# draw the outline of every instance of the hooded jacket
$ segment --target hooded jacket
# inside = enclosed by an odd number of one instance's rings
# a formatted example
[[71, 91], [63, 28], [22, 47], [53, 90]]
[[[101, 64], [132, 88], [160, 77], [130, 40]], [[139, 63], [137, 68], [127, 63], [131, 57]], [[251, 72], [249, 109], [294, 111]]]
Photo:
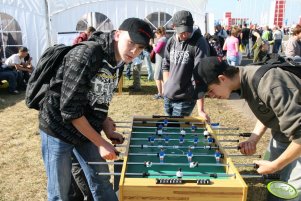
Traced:
[[118, 82], [123, 70], [123, 63], [117, 65], [114, 54], [114, 40], [113, 42], [114, 31], [110, 33], [95, 32], [89, 40], [95, 41], [97, 45], [90, 47], [86, 45], [79, 45], [70, 50], [65, 57], [55, 76], [51, 80], [50, 85], [50, 89], [46, 96], [40, 111], [39, 118], [40, 122], [39, 126], [41, 130], [54, 137], [56, 137], [68, 143], [78, 145], [89, 140], [83, 135], [72, 125], [71, 120], [85, 116], [93, 128], [99, 133], [102, 129], [102, 122], [106, 119], [110, 102], [112, 98], [114, 90], [117, 88]]
[[184, 41], [179, 41], [175, 34], [169, 39], [166, 45], [165, 53], [165, 57], [163, 61], [162, 70], [169, 72], [168, 80], [164, 84], [164, 96], [172, 100], [180, 100], [178, 101], [187, 100], [191, 100], [195, 99], [194, 95], [193, 76], [192, 77], [193, 69], [197, 66], [201, 59], [209, 54], [209, 48], [208, 44], [203, 37], [199, 28], [198, 28], [193, 31], [192, 36], [188, 40]]

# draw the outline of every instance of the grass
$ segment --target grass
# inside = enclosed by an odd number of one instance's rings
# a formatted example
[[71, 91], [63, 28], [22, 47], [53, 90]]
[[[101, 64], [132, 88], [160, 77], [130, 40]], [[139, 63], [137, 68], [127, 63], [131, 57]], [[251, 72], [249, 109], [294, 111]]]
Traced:
[[[6, 94], [2, 89], [0, 92], [0, 115], [1, 113], [0, 123], [0, 201], [35, 200], [33, 201], [46, 200], [46, 177], [41, 156], [40, 145], [40, 138], [37, 133], [38, 129], [38, 112], [34, 110], [29, 110], [25, 105], [24, 100], [24, 93], [14, 96]], [[152, 97], [156, 92], [156, 88], [154, 82], [149, 82], [143, 75], [142, 80], [142, 91], [133, 93], [128, 91], [128, 86], [133, 82], [130, 80], [124, 80], [123, 95], [115, 95], [110, 107], [110, 116], [117, 121], [130, 121], [134, 115], [138, 115], [149, 116], [155, 114], [159, 114], [163, 115], [163, 100], [153, 100]], [[246, 117], [242, 115], [242, 111], [235, 110], [228, 104], [226, 100], [214, 100], [206, 99], [205, 104], [206, 110], [209, 114], [213, 122], [220, 122], [223, 126], [230, 127], [239, 127], [241, 132], [247, 132], [251, 131], [254, 125]], [[265, 185], [260, 180], [254, 179], [246, 180], [249, 186], [248, 200], [265, 200]], [[234, 158], [234, 163], [251, 163], [255, 158]], [[264, 153], [267, 141], [267, 136], [258, 146], [258, 153]], [[253, 168], [239, 168], [241, 173], [254, 174]], [[194, 110], [192, 115], [197, 115], [196, 110]], [[234, 150], [228, 153], [232, 153], [239, 154]], [[120, 128], [119, 131], [125, 131]], [[224, 145], [230, 145], [228, 142]]]

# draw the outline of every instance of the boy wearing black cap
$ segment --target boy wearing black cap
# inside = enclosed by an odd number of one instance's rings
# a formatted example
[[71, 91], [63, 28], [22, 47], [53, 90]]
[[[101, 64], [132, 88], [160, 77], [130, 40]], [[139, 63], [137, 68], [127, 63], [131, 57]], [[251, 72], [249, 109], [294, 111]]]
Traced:
[[203, 97], [196, 97], [194, 94], [194, 82], [192, 73], [194, 68], [198, 65], [203, 58], [209, 54], [209, 48], [199, 28], [194, 29], [193, 25], [194, 23], [193, 18], [190, 12], [183, 10], [175, 13], [173, 17], [173, 25], [176, 33], [169, 39], [166, 45], [162, 68], [163, 72], [164, 90], [164, 109], [166, 114], [170, 116], [189, 116], [197, 102], [199, 115], [209, 120], [209, 118], [204, 111]]
[[114, 90], [117, 86], [119, 78], [122, 74], [124, 64], [131, 62], [133, 58], [137, 57], [148, 44], [153, 35], [152, 31], [147, 23], [142, 20], [135, 18], [128, 18], [120, 25], [119, 30], [110, 33], [94, 32], [89, 40], [95, 41], [94, 45], [79, 45], [70, 50], [65, 57], [56, 74], [52, 79], [50, 85], [50, 89], [45, 98], [41, 106], [39, 117], [40, 124], [39, 124], [42, 146], [42, 153], [48, 179], [48, 200], [68, 200], [68, 192], [70, 184], [71, 174], [71, 152], [73, 152], [82, 167], [88, 182], [94, 200], [105, 200], [116, 201], [117, 198], [109, 181], [110, 176], [97, 176], [98, 172], [108, 172], [108, 165], [90, 165], [85, 162], [89, 161], [100, 162], [116, 159], [116, 149], [108, 142], [101, 137], [100, 133], [102, 129], [107, 137], [114, 143], [123, 143], [123, 136], [116, 132], [113, 120], [107, 116], [109, 105], [113, 95]]
[[[208, 96], [213, 98], [228, 99], [232, 91], [240, 89], [242, 98], [246, 100], [250, 108], [258, 120], [250, 138], [246, 141], [239, 144], [241, 153], [248, 155], [256, 153], [256, 145], [268, 127], [272, 133], [272, 138], [269, 145], [270, 157], [269, 161], [262, 160], [254, 162], [260, 166], [257, 171], [261, 174], [271, 174], [279, 171], [281, 180], [290, 182], [300, 193], [301, 191], [301, 79], [296, 75], [280, 68], [273, 68], [267, 71], [261, 78], [257, 88], [255, 80], [257, 75], [256, 72], [261, 66], [248, 66], [240, 68], [229, 66], [224, 62], [215, 57], [209, 57], [201, 61], [200, 66], [196, 69], [195, 74], [196, 79], [200, 79], [207, 85], [207, 89], [203, 88], [202, 91], [207, 91]], [[295, 200], [300, 200], [300, 197]]]

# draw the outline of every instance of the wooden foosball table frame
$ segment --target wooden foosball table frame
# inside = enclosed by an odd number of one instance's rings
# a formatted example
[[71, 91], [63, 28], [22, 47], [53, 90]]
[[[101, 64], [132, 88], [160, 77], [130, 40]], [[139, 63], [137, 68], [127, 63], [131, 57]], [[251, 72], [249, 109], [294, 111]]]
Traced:
[[[200, 201], [245, 201], [247, 198], [247, 186], [243, 179], [232, 162], [231, 158], [229, 158], [220, 143], [216, 140], [216, 144], [219, 148], [224, 157], [220, 163], [227, 164], [225, 167], [225, 172], [230, 175], [235, 175], [226, 179], [211, 178], [211, 185], [200, 185], [195, 182], [195, 183], [169, 184], [157, 184], [155, 178], [137, 178], [127, 177], [126, 174], [128, 157], [129, 143], [128, 143], [121, 174], [119, 186], [119, 201], [148, 201], [171, 200], [175, 201], [179, 200]], [[203, 123], [206, 128], [210, 133], [216, 139], [215, 131], [211, 127], [211, 126], [198, 117], [185, 117], [181, 118], [172, 118], [173, 121], [187, 122], [182, 126], [190, 126], [188, 122], [198, 122]], [[168, 117], [133, 117], [132, 129], [136, 122], [140, 121], [144, 122], [144, 126], [153, 126], [153, 123], [146, 123], [150, 122], [162, 121]]]

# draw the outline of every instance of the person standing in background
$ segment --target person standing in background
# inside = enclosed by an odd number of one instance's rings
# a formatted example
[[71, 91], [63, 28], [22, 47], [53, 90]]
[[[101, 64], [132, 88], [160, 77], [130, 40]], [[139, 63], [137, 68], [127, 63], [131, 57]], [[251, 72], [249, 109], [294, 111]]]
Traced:
[[154, 99], [163, 99], [163, 80], [162, 63], [163, 61], [165, 48], [167, 40], [166, 35], [166, 31], [164, 27], [158, 27], [155, 33], [155, 35], [157, 39], [157, 43], [153, 45], [153, 50], [155, 51], [156, 55], [156, 59], [154, 75], [154, 80], [155, 80], [158, 92], [158, 93], [154, 95]]
[[198, 27], [193, 27], [194, 22], [191, 13], [188, 11], [183, 10], [175, 13], [173, 17], [173, 25], [176, 33], [169, 39], [166, 45], [163, 64], [162, 66], [164, 85], [164, 106], [165, 114], [169, 116], [190, 116], [197, 103], [199, 116], [209, 121], [209, 117], [204, 110], [204, 94], [195, 94], [196, 84], [193, 77], [193, 71], [203, 58], [209, 55], [209, 46]]
[[301, 58], [301, 25], [297, 25], [293, 30], [292, 32], [293, 34], [288, 41], [286, 47], [285, 54], [287, 57], [291, 57], [300, 56]]
[[76, 37], [73, 42], [73, 45], [77, 44], [83, 41], [87, 41], [89, 37], [90, 37], [92, 33], [96, 31], [97, 30], [93, 27], [91, 26], [89, 27], [83, 32], [79, 34], [80, 35]]

